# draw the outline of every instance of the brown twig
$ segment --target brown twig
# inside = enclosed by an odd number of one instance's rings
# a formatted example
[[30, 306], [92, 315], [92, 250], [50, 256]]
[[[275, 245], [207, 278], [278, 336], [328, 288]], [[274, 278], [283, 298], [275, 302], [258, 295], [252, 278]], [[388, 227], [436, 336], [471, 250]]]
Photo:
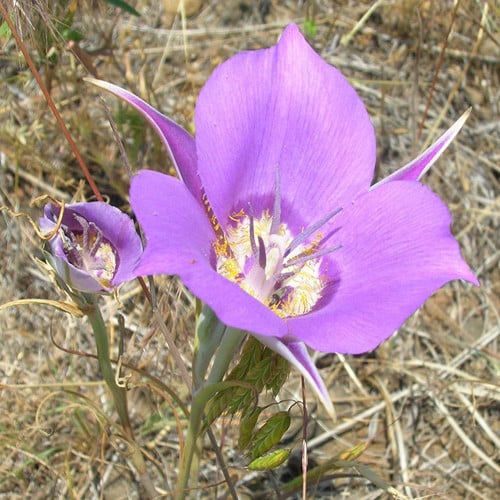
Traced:
[[54, 116], [76, 159], [85, 177], [97, 200], [102, 201], [104, 200], [96, 184], [77, 147], [56, 106], [34, 63], [27, 49], [13, 23], [3, 2], [4, 1], [0, 1], [0, 12], [8, 26], [31, 71], [39, 86], [50, 109]]
[[427, 115], [432, 99], [437, 82], [438, 77], [441, 70], [448, 43], [452, 28], [454, 24], [460, 2], [460, 0], [458, 0], [452, 12], [451, 19], [436, 66], [431, 85], [430, 90], [426, 101], [424, 111], [421, 118], [417, 133], [417, 141], [420, 139], [425, 121], [427, 117]]

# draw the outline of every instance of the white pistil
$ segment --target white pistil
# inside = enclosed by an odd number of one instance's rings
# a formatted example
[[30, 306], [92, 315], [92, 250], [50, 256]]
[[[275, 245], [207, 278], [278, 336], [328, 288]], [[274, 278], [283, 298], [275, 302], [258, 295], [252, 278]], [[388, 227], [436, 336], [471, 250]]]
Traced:
[[[321, 274], [321, 257], [326, 253], [330, 253], [333, 249], [317, 252], [316, 246], [305, 242], [305, 238], [291, 250], [291, 245], [296, 242], [286, 224], [282, 223], [272, 232], [275, 225], [269, 213], [265, 211], [259, 219], [251, 215], [240, 214], [231, 218], [236, 222], [236, 226], [230, 226], [227, 230], [227, 240], [233, 255], [217, 255], [217, 271], [227, 278], [237, 283], [246, 291], [275, 311], [281, 317], [292, 317], [309, 312], [319, 300], [326, 281]], [[330, 215], [327, 221], [334, 215]]]
[[251, 204], [248, 202], [248, 215], [242, 210], [228, 217], [237, 225], [230, 224], [226, 229], [225, 245], [215, 244], [217, 273], [236, 283], [248, 293], [262, 302], [282, 317], [291, 317], [305, 314], [311, 311], [320, 299], [327, 282], [326, 277], [321, 275], [321, 263], [324, 256], [337, 250], [340, 246], [319, 249], [323, 241], [318, 231], [343, 209], [337, 208], [293, 238], [293, 236], [285, 223], [281, 222], [281, 185], [278, 165], [275, 171], [275, 189], [272, 217], [266, 209], [259, 219], [255, 218]]

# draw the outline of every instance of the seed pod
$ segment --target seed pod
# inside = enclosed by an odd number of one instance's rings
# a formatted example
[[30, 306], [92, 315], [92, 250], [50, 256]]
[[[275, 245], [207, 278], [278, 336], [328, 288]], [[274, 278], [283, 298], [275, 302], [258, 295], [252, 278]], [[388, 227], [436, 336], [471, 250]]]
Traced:
[[251, 462], [248, 466], [249, 469], [253, 471], [260, 471], [269, 470], [277, 467], [284, 463], [288, 458], [291, 452], [291, 449], [279, 449], [264, 456], [256, 459]]

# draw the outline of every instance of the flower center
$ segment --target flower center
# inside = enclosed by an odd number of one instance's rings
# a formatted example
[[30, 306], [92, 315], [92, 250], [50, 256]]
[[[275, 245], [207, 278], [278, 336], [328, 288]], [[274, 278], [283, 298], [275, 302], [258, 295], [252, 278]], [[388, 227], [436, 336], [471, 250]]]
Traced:
[[63, 248], [69, 262], [77, 268], [86, 272], [102, 285], [105, 288], [109, 288], [112, 280], [116, 272], [118, 258], [115, 250], [111, 243], [105, 238], [98, 226], [79, 215], [73, 214], [74, 218], [82, 229], [71, 230], [66, 226], [61, 226], [59, 233], [63, 242]]
[[251, 213], [247, 215], [243, 210], [229, 217], [235, 223], [226, 228], [226, 244], [215, 243], [216, 262], [217, 272], [232, 281], [273, 310], [281, 317], [292, 317], [309, 313], [321, 297], [327, 281], [326, 276], [322, 274], [321, 265], [322, 257], [326, 252], [318, 251], [322, 237], [319, 233], [312, 235], [318, 228], [313, 227], [311, 231], [302, 232], [295, 238], [285, 223], [277, 223], [266, 210], [260, 218], [254, 218]]

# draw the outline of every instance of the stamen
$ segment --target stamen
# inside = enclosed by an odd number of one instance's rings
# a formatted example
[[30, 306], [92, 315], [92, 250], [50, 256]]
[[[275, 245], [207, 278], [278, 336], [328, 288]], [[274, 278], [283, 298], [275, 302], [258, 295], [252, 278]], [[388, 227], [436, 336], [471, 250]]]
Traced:
[[249, 228], [250, 236], [249, 234], [252, 253], [255, 258], [258, 258], [259, 255], [257, 247], [255, 240], [255, 233], [254, 222], [253, 211], [251, 206], [250, 203], [248, 208], [249, 214]]
[[79, 244], [74, 234], [70, 231], [68, 227], [62, 224], [61, 224], [59, 228], [59, 235], [63, 243], [63, 252], [67, 255], [69, 262], [73, 263], [78, 267], [82, 265], [82, 259], [79, 250], [78, 251]]
[[102, 233], [98, 227], [93, 222], [89, 222], [89, 227], [90, 229], [94, 229], [95, 233], [95, 239], [92, 243], [92, 247], [90, 248], [89, 249], [89, 254], [94, 258], [103, 240], [103, 236]]
[[310, 260], [316, 259], [333, 252], [343, 247], [340, 245], [335, 245], [337, 246], [329, 247], [309, 255], [303, 255], [301, 258], [300, 256], [296, 258], [292, 259], [286, 263], [282, 264], [284, 268], [302, 264]]
[[283, 283], [288, 279], [294, 276], [297, 273], [294, 271], [289, 271], [291, 272], [287, 272], [275, 273], [271, 278], [276, 282], [275, 287], [276, 288], [281, 288], [282, 284]]
[[79, 223], [82, 229], [82, 248], [87, 249], [89, 248], [89, 222], [83, 217], [77, 214], [73, 214], [74, 219]]
[[306, 240], [309, 236], [320, 228], [340, 212], [342, 211], [342, 206], [334, 210], [321, 219], [317, 222], [301, 233], [292, 241], [287, 249], [284, 253], [284, 259], [296, 248]]
[[84, 253], [88, 253], [91, 257], [95, 257], [100, 248], [101, 244], [103, 241], [103, 236], [100, 230], [94, 222], [90, 222], [83, 217], [77, 214], [73, 214], [73, 216], [80, 225], [82, 229], [82, 238], [81, 247]]
[[76, 246], [77, 243], [73, 233], [72, 233], [66, 225], [62, 224], [61, 224], [58, 230], [60, 236], [63, 242], [63, 246], [65, 250], [68, 250]]
[[265, 270], [267, 258], [266, 257], [266, 250], [264, 242], [262, 237], [260, 235], [258, 238], [259, 247], [258, 252], [259, 267], [260, 265], [261, 269]]
[[77, 267], [83, 267], [83, 260], [80, 250], [79, 252], [79, 247], [75, 237], [71, 232], [66, 233], [68, 234], [64, 234], [63, 243], [64, 249], [64, 253], [68, 256], [68, 261]]
[[277, 165], [275, 172], [275, 193], [273, 211], [272, 224], [270, 230], [270, 234], [277, 234], [278, 232], [281, 221], [281, 191], [279, 171], [279, 167]]

